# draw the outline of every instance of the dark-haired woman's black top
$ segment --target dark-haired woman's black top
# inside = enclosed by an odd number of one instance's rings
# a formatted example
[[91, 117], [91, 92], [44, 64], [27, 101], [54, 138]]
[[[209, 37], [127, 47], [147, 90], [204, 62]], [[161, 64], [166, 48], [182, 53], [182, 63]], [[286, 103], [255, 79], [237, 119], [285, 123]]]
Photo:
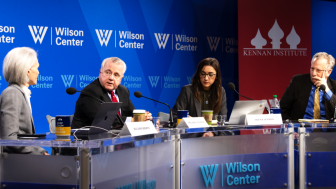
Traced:
[[[182, 87], [181, 91], [172, 110], [173, 112], [174, 121], [176, 122], [177, 116], [177, 110], [188, 110], [191, 117], [201, 117], [202, 115], [202, 104], [198, 100], [194, 98], [192, 85], [190, 84]], [[222, 86], [222, 98], [221, 107], [219, 112], [213, 114], [213, 120], [215, 116], [216, 115], [227, 115], [227, 111], [226, 94], [224, 89]]]

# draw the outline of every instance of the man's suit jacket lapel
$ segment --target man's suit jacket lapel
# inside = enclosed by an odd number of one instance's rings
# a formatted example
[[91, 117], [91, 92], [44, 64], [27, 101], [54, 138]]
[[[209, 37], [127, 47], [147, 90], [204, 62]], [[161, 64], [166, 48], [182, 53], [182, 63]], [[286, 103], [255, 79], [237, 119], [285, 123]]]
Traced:
[[302, 91], [302, 100], [303, 98], [302, 103], [303, 107], [301, 107], [303, 111], [304, 112], [305, 112], [309, 99], [311, 91], [313, 85], [310, 79], [310, 75], [308, 75], [307, 79], [309, 79], [309, 81], [302, 82], [301, 88], [302, 87], [300, 91]]
[[329, 88], [332, 92], [334, 94], [335, 91], [334, 90], [332, 86], [330, 81], [330, 77], [328, 77], [327, 82], [327, 84]]
[[[128, 99], [128, 95], [122, 93], [124, 92], [122, 90], [118, 90], [118, 89], [117, 87], [116, 92], [117, 93], [119, 100], [119, 102], [126, 102]], [[121, 108], [121, 111], [123, 111], [123, 105]], [[123, 115], [123, 112], [122, 113]]]
[[103, 101], [106, 102], [112, 102], [112, 98], [111, 100], [112, 96], [111, 97], [110, 99], [110, 95], [109, 97], [108, 92], [105, 90], [104, 89], [103, 97]]
[[[335, 108], [332, 104], [332, 102], [326, 100], [324, 102], [325, 109], [325, 113], [326, 119], [328, 119], [329, 121], [329, 119], [334, 117], [333, 113], [334, 113], [335, 110], [333, 109]], [[329, 88], [333, 94], [335, 93], [335, 89], [332, 86], [330, 79], [330, 77], [328, 77], [327, 82], [327, 84]], [[327, 93], [323, 94], [326, 95], [327, 95]], [[332, 99], [330, 99], [331, 101], [333, 100]], [[329, 97], [331, 98], [331, 96]]]

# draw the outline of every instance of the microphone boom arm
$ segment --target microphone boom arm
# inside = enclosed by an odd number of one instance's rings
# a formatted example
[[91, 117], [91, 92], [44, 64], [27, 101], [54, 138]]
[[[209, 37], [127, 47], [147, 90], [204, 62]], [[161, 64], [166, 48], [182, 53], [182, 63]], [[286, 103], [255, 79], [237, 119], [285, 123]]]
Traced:
[[98, 98], [86, 92], [82, 91], [76, 91], [79, 92], [87, 96], [89, 96], [93, 98], [94, 98], [102, 103], [106, 103], [105, 102]]
[[235, 92], [239, 95], [250, 100], [254, 100], [252, 99], [242, 95], [239, 93], [234, 89]]
[[161, 102], [147, 97], [143, 96], [140, 97], [146, 98], [153, 101], [163, 104], [168, 106], [170, 110], [169, 113], [170, 111], [170, 116], [169, 120], [171, 128], [174, 124], [173, 121], [173, 117], [171, 107], [166, 103]]

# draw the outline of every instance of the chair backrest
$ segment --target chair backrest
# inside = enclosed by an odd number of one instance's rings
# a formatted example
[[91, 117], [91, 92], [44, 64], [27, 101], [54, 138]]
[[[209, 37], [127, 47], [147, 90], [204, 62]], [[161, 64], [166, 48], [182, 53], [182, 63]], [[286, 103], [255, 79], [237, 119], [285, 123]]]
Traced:
[[158, 113], [158, 117], [160, 117], [160, 122], [168, 122], [169, 120], [170, 115], [168, 113], [160, 112]]
[[48, 122], [49, 126], [49, 129], [51, 133], [55, 134], [55, 117], [53, 117], [49, 115], [47, 115], [46, 118]]

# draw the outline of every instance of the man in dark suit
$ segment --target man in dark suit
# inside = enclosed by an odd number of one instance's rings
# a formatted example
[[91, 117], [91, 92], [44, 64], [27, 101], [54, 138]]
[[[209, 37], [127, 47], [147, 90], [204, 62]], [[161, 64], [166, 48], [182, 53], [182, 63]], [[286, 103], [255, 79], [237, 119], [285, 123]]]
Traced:
[[[297, 75], [293, 77], [291, 82], [284, 93], [280, 102], [281, 114], [283, 120], [314, 119], [325, 119], [329, 120], [334, 117], [334, 113], [335, 109], [334, 105], [336, 102], [336, 98], [335, 94], [336, 88], [336, 81], [329, 77], [334, 67], [335, 63], [335, 59], [330, 55], [326, 53], [321, 52], [315, 54], [311, 62], [310, 74]], [[319, 89], [321, 85], [325, 85], [325, 93]]]
[[[124, 86], [120, 84], [126, 70], [126, 65], [122, 59], [115, 57], [110, 58], [106, 58], [102, 63], [100, 71], [99, 77], [83, 89], [83, 91], [92, 95], [96, 97], [105, 102], [122, 102], [121, 108], [119, 111], [120, 117], [125, 121], [127, 117], [132, 117], [134, 108], [134, 106], [129, 97], [130, 95], [129, 90]], [[80, 128], [86, 126], [90, 126], [94, 120], [95, 116], [99, 109], [101, 103], [98, 100], [84, 94], [81, 94], [77, 100], [76, 105], [75, 112], [71, 127], [73, 129]], [[113, 126], [114, 129], [121, 129], [120, 123], [118, 119], [115, 119]], [[151, 114], [148, 112], [146, 112], [146, 118], [147, 120], [151, 119]]]

